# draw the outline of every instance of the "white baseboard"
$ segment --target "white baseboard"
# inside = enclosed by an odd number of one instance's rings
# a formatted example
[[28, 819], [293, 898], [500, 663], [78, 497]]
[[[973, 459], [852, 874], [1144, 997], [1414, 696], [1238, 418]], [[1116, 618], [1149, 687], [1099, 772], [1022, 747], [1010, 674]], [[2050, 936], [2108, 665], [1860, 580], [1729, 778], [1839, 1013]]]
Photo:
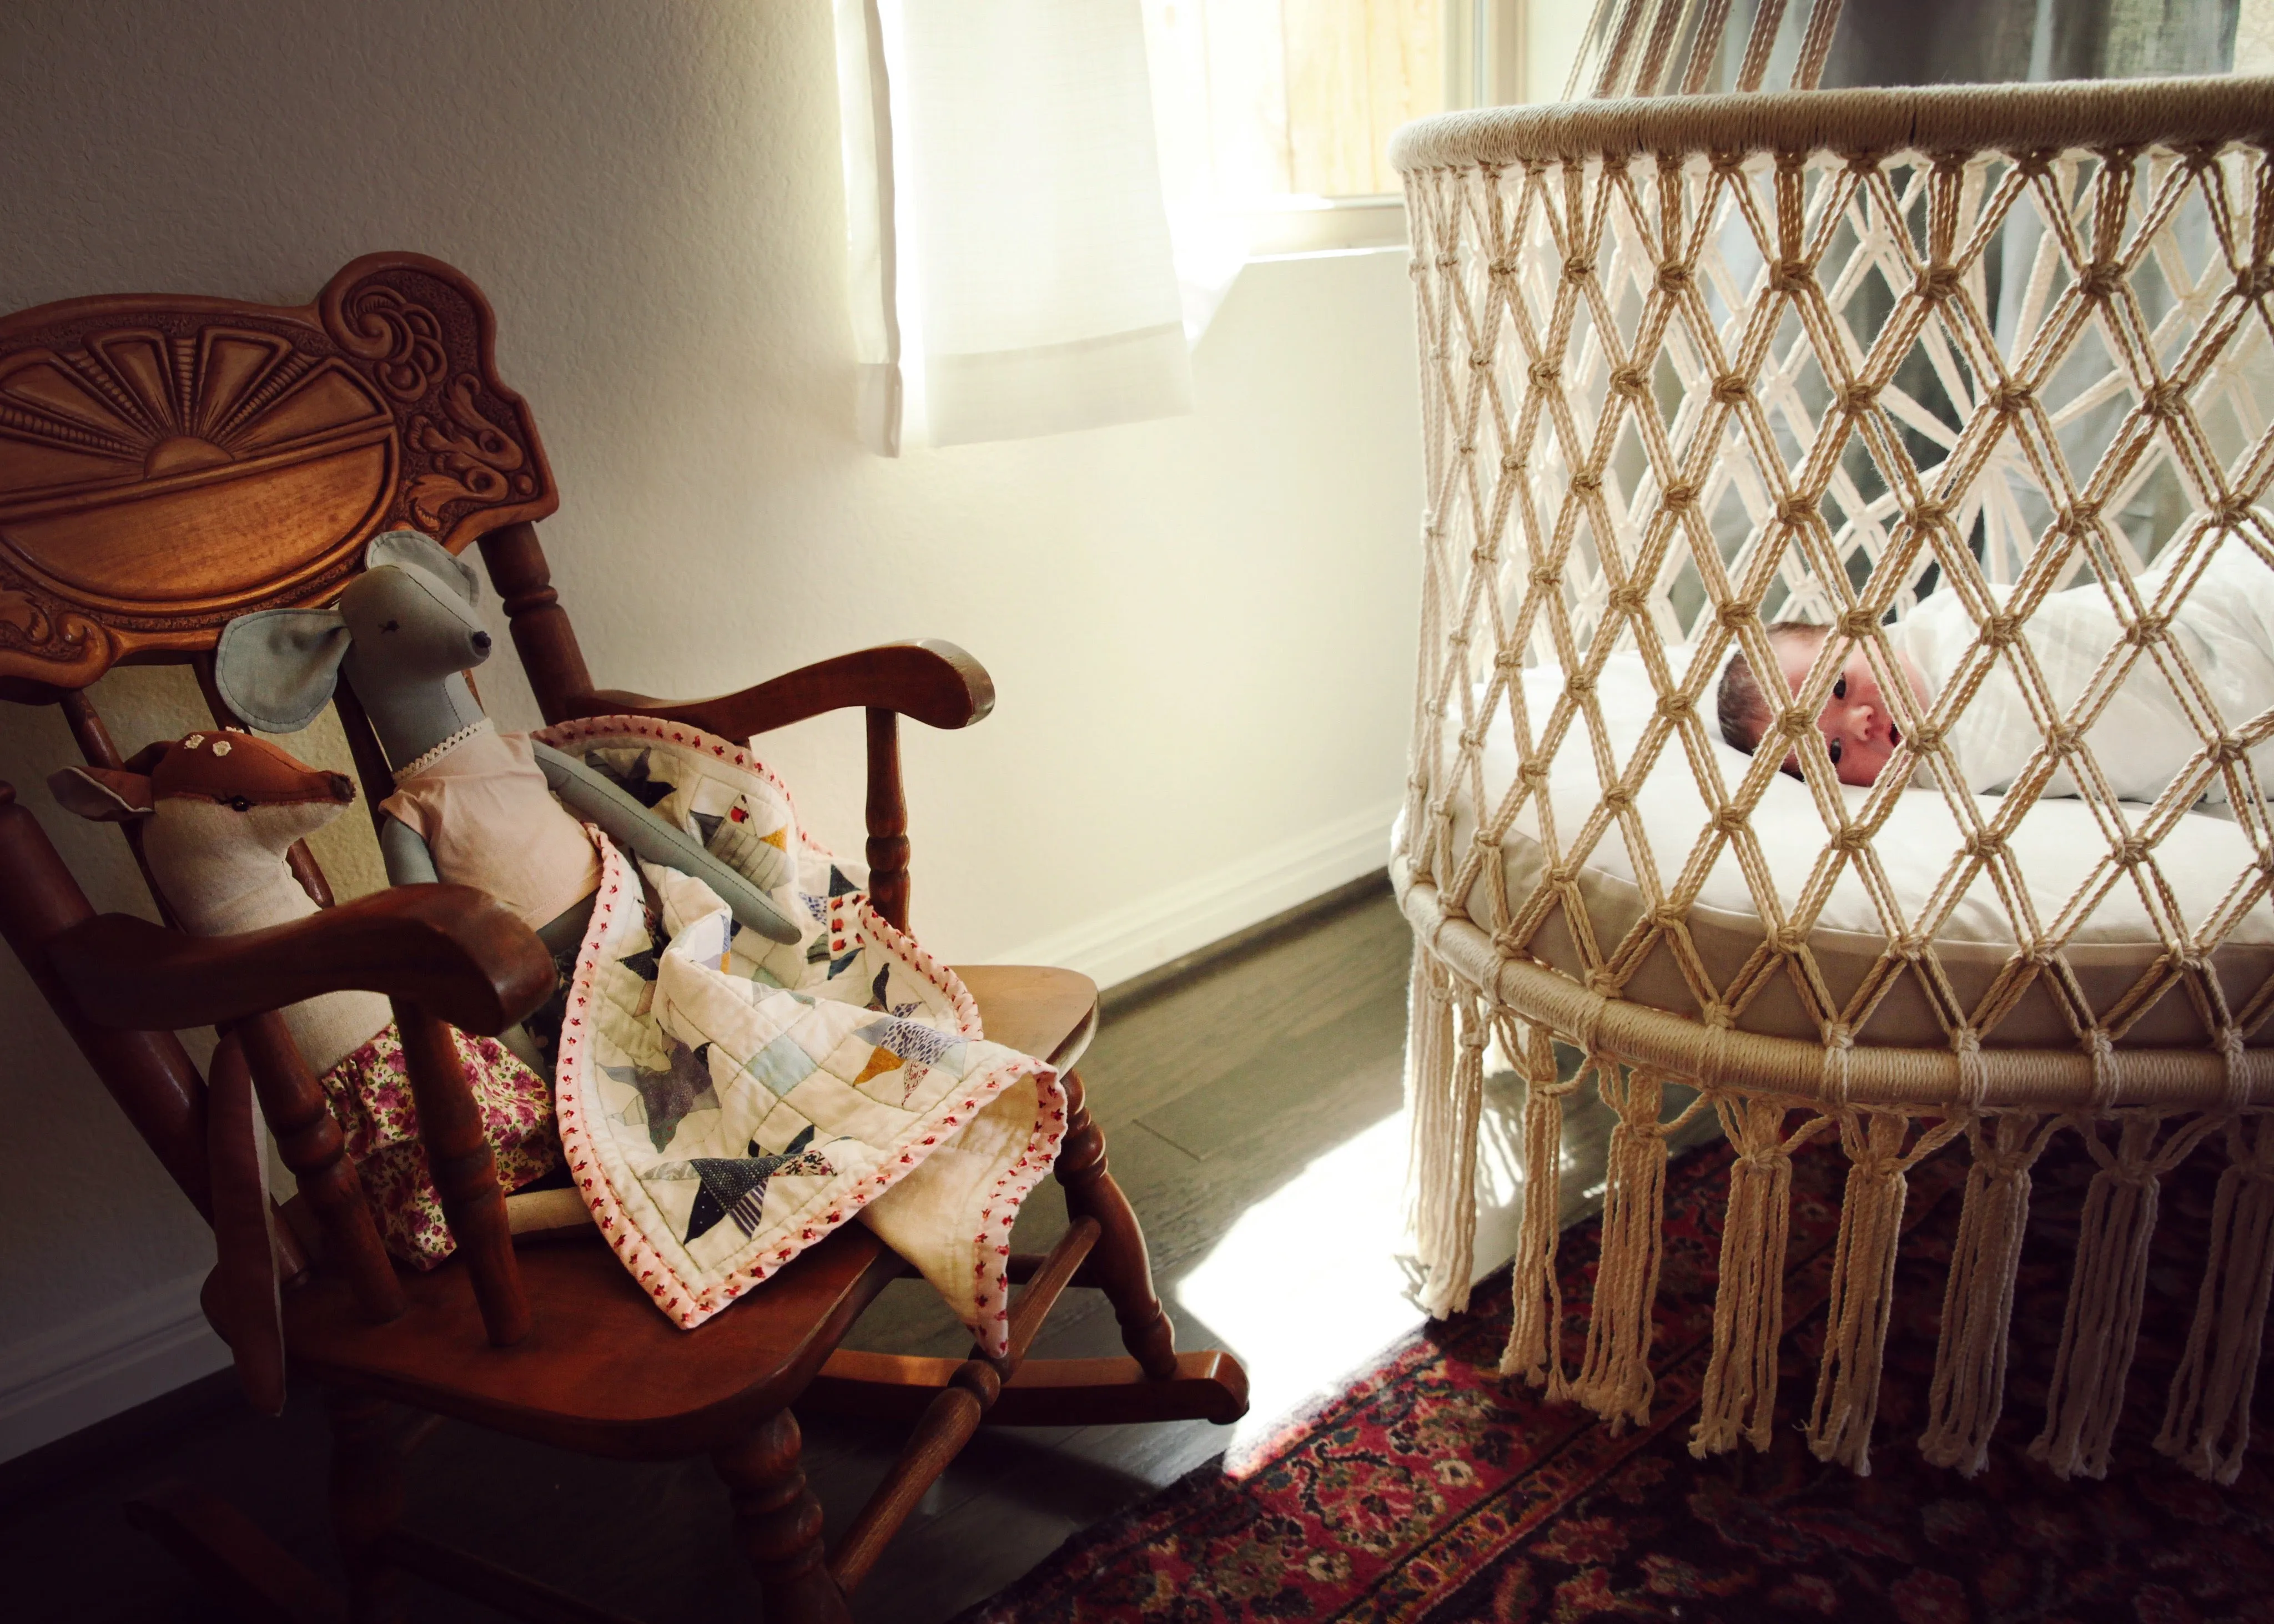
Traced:
[[198, 1304], [202, 1276], [192, 1275], [144, 1291], [109, 1307], [0, 1350], [0, 1462], [16, 1457], [182, 1386], [229, 1364], [229, 1350], [207, 1325]]
[[1100, 916], [993, 956], [992, 963], [1053, 965], [1080, 971], [1104, 989], [1114, 986], [1380, 868], [1387, 862], [1390, 829], [1400, 803], [1393, 801], [1345, 817]]

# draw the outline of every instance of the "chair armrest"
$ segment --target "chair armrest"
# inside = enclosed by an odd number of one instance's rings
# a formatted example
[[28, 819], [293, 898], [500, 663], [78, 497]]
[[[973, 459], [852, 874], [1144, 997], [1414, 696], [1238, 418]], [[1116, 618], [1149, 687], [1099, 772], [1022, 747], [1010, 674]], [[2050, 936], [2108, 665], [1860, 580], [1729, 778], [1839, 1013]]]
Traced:
[[929, 639], [882, 645], [814, 664], [736, 693], [678, 703], [622, 690], [591, 690], [568, 701], [566, 719], [617, 714], [636, 714], [692, 726], [727, 738], [741, 740], [839, 709], [859, 707], [898, 712], [937, 728], [957, 730], [987, 717], [995, 701], [992, 680], [975, 658], [952, 643]]
[[221, 937], [192, 937], [130, 915], [105, 914], [62, 932], [49, 946], [48, 960], [83, 1017], [93, 1026], [138, 1030], [173, 1030], [238, 1019], [331, 992], [362, 989], [399, 997], [471, 1034], [493, 1035], [537, 1009], [556, 984], [553, 959], [533, 931], [486, 893], [465, 886], [435, 884], [393, 887], [287, 925]]

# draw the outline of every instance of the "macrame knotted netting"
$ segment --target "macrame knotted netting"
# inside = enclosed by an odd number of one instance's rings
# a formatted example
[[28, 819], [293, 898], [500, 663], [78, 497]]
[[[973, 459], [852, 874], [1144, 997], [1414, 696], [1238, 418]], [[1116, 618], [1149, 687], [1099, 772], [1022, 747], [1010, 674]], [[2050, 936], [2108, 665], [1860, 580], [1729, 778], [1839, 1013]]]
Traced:
[[[1973, 1155], [1924, 1447], [1939, 1462], [1977, 1470], [2005, 1390], [2006, 1325], [2033, 1162], [2054, 1132], [2082, 1134], [2098, 1163], [2039, 1454], [2062, 1473], [2104, 1470], [2131, 1355], [2158, 1184], [2189, 1157], [2223, 1154], [2213, 1250], [2161, 1447], [2209, 1477], [2238, 1469], [2274, 1253], [2274, 1168], [2257, 1113], [2274, 1104], [2274, 823], [2259, 771], [2274, 711], [2232, 716], [2173, 623], [2212, 563], [2274, 570], [2273, 81], [2195, 80], [1665, 98], [1449, 115], [1402, 132], [1419, 322], [1427, 499], [1413, 769], [1392, 870], [1417, 937], [1412, 1086], [1428, 1305], [1458, 1307], [1469, 1284], [1475, 1128], [1488, 1060], [1525, 1075], [1528, 1178], [1507, 1366], [1621, 1423], [1645, 1415], [1669, 1087], [1696, 1088], [1736, 1148], [1698, 1452], [1763, 1440], [1773, 1404], [1789, 1154], [1808, 1138], [1836, 1139], [1850, 1162], [1826, 1349], [1807, 1432], [1818, 1455], [1865, 1470], [1908, 1172], [1931, 1154]], [[1555, 1139], [1566, 1096], [1590, 1078], [1615, 1112], [1602, 1263], [1583, 1367], [1569, 1371], [1556, 1337]], [[1758, 754], [1732, 751], [1714, 725], [1714, 688], [1734, 653], [1776, 672], [1767, 626], [1788, 617], [1830, 630]], [[2151, 801], [2119, 797], [2096, 726], [2123, 685], [2145, 675], [2186, 718], [2185, 763]], [[1871, 787], [1842, 786], [1815, 719], [1859, 647], [1904, 735]], [[1994, 680], [2023, 696], [2035, 748], [1998, 793], [1968, 786], [1950, 736]], [[2117, 629], [2078, 693], [2048, 678], [2029, 634], [2053, 592], [2099, 592]], [[1972, 640], [1948, 681], [1922, 703], [1900, 678], [1893, 634], [1935, 594], [1962, 604]]]

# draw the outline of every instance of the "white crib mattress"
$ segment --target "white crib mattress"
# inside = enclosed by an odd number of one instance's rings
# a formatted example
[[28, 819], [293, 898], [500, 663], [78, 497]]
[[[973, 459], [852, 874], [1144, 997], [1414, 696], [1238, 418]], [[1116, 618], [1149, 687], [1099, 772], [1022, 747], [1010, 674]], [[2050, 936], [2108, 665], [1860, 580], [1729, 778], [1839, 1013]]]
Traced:
[[[2108, 1011], [2165, 951], [2137, 884], [2127, 876], [2107, 890], [2066, 944], [2065, 955], [2093, 1009]], [[2042, 801], [2025, 815], [2009, 845], [2039, 925], [2049, 926], [2110, 847], [2090, 807], [2081, 800]], [[2155, 860], [2187, 931], [2200, 931], [2257, 862], [2244, 832], [2222, 811], [2195, 811], [2156, 848]], [[1872, 844], [1904, 921], [1919, 920], [1962, 838], [1939, 791], [1908, 790]], [[1963, 1004], [1973, 1009], [2020, 944], [2013, 919], [1985, 868], [1934, 937], [1934, 953]], [[1660, 883], [1670, 892], [1711, 819], [1678, 738], [1660, 754], [1635, 802]], [[1727, 989], [1766, 935], [1736, 854], [1725, 846], [1685, 922], [1714, 986]], [[1885, 952], [1889, 935], [1852, 862], [1836, 883], [1808, 943], [1836, 999], [1846, 1000]], [[1782, 904], [1792, 906], [1828, 843], [1825, 821], [1806, 786], [1780, 774], [1750, 819]], [[1628, 840], [1614, 823], [1574, 876], [1599, 950], [1608, 956], [1648, 910]], [[2210, 962], [2237, 1009], [2274, 973], [2274, 906], [2262, 897], [2229, 933]], [[1638, 655], [1611, 658], [1598, 686], [1613, 757], [1629, 762], [1655, 710], [1656, 695]], [[1585, 724], [1577, 720], [1554, 761], [1547, 790], [1557, 831], [1566, 850], [1602, 797]], [[1915, 974], [1905, 974], [1856, 1035], [1861, 1043], [1941, 1048], [1949, 1041]], [[1996, 1046], [2072, 1047], [2077, 1037], [2042, 977], [1984, 1041]], [[2212, 1041], [2187, 990], [2176, 981], [2120, 1040], [2128, 1047], [2187, 1047]], [[1736, 1020], [1742, 1030], [1815, 1041], [1820, 1031], [1790, 975], [1777, 974]], [[1510, 908], [1520, 911], [1547, 876], [1537, 806], [1528, 803], [1502, 843]], [[1656, 943], [1619, 996], [1682, 1014], [1700, 1009], [1670, 946]], [[1497, 808], [1516, 777], [1515, 745], [1504, 705], [1489, 721], [1482, 758], [1485, 806]], [[1528, 955], [1584, 981], [1587, 969], [1570, 921], [1555, 911], [1524, 947]], [[1543, 666], [1524, 673], [1533, 727], [1542, 727], [1563, 684], [1561, 671]], [[1465, 793], [1454, 796], [1454, 858], [1438, 869], [1442, 880], [1466, 857], [1479, 819]], [[1733, 789], [1752, 762], [1714, 738], [1723, 783]], [[1467, 911], [1481, 924], [1489, 918], [1480, 878]], [[1871, 791], [1843, 788], [1852, 812]], [[1997, 796], [1981, 796], [1985, 822], [2000, 805]], [[2136, 828], [2148, 808], [2127, 806], [2127, 822]]]

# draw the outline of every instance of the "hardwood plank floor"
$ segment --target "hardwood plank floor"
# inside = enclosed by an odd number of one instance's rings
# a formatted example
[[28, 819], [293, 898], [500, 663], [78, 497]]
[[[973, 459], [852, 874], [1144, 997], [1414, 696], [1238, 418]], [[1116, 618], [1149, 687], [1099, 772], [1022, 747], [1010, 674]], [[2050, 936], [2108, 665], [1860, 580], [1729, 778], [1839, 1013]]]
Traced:
[[[870, 1575], [855, 1605], [865, 1624], [935, 1624], [1022, 1574], [1068, 1537], [1204, 1463], [1419, 1323], [1397, 1241], [1406, 1154], [1399, 1109], [1410, 937], [1384, 887], [1358, 888], [1334, 912], [1259, 937], [1235, 957], [1185, 973], [1142, 1000], [1117, 999], [1082, 1070], [1114, 1171], [1142, 1219], [1180, 1346], [1230, 1346], [1251, 1365], [1257, 1410], [1239, 1430], [1190, 1425], [985, 1431], [940, 1482]], [[11, 1575], [10, 1617], [201, 1620], [215, 1618], [155, 1548], [124, 1527], [120, 1502], [166, 1477], [184, 1477], [224, 1492], [310, 1567], [337, 1578], [321, 1507], [326, 1443], [318, 1395], [303, 1385], [281, 1421], [261, 1422], [236, 1407], [226, 1375], [0, 1470], [0, 1570]], [[445, 1423], [411, 1463], [410, 1522], [600, 1604], [646, 1618], [756, 1616], [757, 1593], [731, 1545], [725, 1500], [706, 1463], [599, 1462]], [[835, 1535], [863, 1501], [898, 1447], [896, 1431], [819, 1417], [807, 1428], [807, 1469]], [[907, 1281], [891, 1287], [853, 1337], [854, 1345], [956, 1356], [968, 1341], [925, 1286]], [[1039, 1357], [1118, 1353], [1118, 1331], [1100, 1296], [1070, 1292], [1035, 1350]], [[1574, 1101], [1564, 1144], [1566, 1214], [1593, 1206], [1608, 1116]], [[1028, 1204], [1015, 1235], [1020, 1250], [1043, 1250], [1065, 1223], [1053, 1182]], [[1487, 1145], [1513, 1146], [1521, 1087], [1500, 1079], [1487, 1087]], [[446, 1621], [494, 1616], [421, 1588], [413, 1616]], [[1484, 1181], [1503, 1228], [1520, 1195], [1506, 1166]]]

